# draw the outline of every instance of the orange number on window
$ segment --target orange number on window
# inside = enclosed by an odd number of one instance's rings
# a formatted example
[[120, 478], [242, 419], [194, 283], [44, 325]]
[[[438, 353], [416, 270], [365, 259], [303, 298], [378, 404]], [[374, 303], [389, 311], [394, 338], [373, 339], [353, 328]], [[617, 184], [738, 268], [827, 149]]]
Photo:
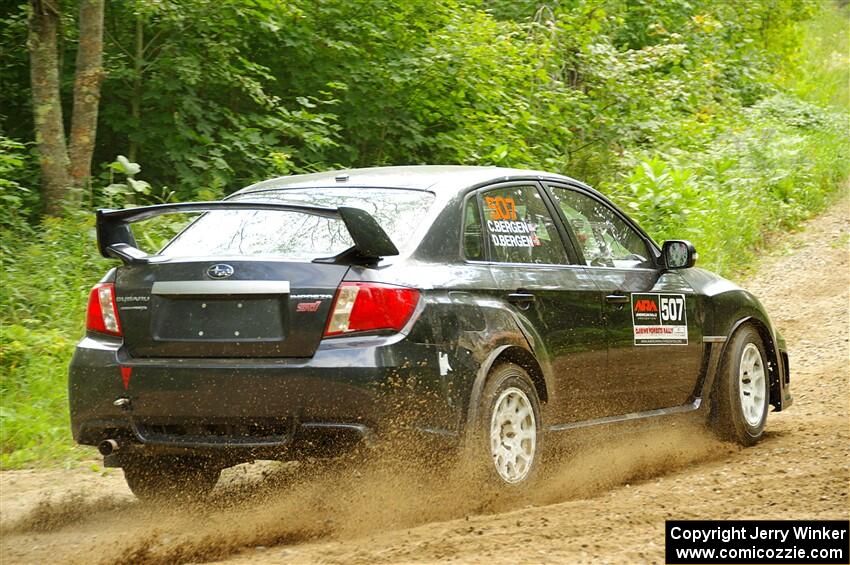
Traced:
[[507, 219], [515, 220], [517, 219], [516, 208], [515, 202], [513, 198], [506, 198], [504, 199], [506, 210], [506, 214], [510, 217]]
[[485, 197], [485, 202], [487, 207], [491, 212], [491, 220], [516, 220], [517, 218], [515, 202], [513, 198], [495, 197]]

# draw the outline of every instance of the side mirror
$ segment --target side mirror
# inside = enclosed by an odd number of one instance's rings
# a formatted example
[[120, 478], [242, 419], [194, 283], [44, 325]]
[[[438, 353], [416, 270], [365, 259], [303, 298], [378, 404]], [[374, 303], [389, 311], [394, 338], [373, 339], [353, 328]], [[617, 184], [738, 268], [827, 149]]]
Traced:
[[668, 240], [663, 243], [662, 250], [662, 255], [665, 267], [668, 269], [686, 269], [694, 266], [698, 257], [695, 247], [689, 241], [683, 240]]

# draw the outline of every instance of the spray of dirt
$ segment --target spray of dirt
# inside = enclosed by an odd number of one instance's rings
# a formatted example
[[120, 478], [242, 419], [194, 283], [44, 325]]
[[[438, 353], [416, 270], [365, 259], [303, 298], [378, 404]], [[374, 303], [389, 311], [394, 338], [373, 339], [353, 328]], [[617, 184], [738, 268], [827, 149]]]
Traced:
[[617, 486], [640, 482], [677, 471], [697, 463], [719, 459], [739, 450], [737, 446], [721, 442], [708, 430], [697, 422], [683, 418], [679, 421], [660, 421], [598, 429], [582, 430], [573, 447], [559, 450], [557, 461], [547, 479], [545, 487], [534, 491], [534, 501], [539, 505], [551, 504], [579, 498], [588, 498]]
[[129, 506], [127, 502], [114, 496], [88, 497], [80, 490], [57, 499], [49, 496], [40, 500], [33, 509], [22, 518], [2, 527], [1, 533], [49, 532], [57, 530], [84, 520], [89, 520], [94, 516], [105, 517], [112, 513], [125, 510]]
[[228, 471], [210, 498], [202, 503], [177, 507], [146, 504], [127, 499], [86, 497], [80, 493], [42, 501], [36, 508], [3, 530], [19, 534], [80, 530], [96, 526], [110, 542], [85, 545], [68, 557], [74, 562], [161, 564], [218, 560], [247, 548], [289, 545], [320, 539], [338, 540], [355, 538], [387, 530], [408, 528], [427, 523], [505, 511], [592, 496], [613, 486], [647, 479], [710, 458], [720, 457], [734, 449], [713, 439], [701, 427], [685, 420], [673, 423], [633, 426], [586, 432], [555, 449], [543, 475], [534, 488], [508, 492], [483, 486], [465, 462], [452, 465], [433, 463], [418, 450], [408, 449], [397, 443], [387, 448], [361, 452], [334, 461], [293, 464], [271, 463], [241, 466]]

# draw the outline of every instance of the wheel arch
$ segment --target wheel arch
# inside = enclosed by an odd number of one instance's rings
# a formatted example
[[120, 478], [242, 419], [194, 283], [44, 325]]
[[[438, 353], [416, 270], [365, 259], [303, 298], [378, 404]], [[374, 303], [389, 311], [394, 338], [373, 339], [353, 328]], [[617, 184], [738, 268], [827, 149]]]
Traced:
[[503, 362], [509, 362], [517, 365], [526, 370], [534, 385], [539, 399], [542, 404], [548, 403], [548, 390], [541, 366], [532, 353], [525, 349], [515, 346], [509, 346], [496, 357], [491, 367]]
[[728, 347], [734, 336], [740, 329], [748, 325], [754, 327], [762, 339], [768, 359], [769, 389], [769, 404], [780, 411], [782, 406], [782, 392], [781, 388], [782, 374], [782, 364], [776, 341], [768, 323], [753, 314], [739, 318], [730, 329], [720, 354], [720, 360], [726, 357]]
[[470, 394], [466, 424], [469, 426], [474, 422], [478, 415], [479, 402], [489, 375], [493, 367], [501, 363], [512, 363], [521, 367], [529, 374], [541, 404], [545, 405], [549, 400], [548, 389], [542, 367], [532, 352], [518, 345], [509, 344], [496, 347], [481, 364], [474, 381]]

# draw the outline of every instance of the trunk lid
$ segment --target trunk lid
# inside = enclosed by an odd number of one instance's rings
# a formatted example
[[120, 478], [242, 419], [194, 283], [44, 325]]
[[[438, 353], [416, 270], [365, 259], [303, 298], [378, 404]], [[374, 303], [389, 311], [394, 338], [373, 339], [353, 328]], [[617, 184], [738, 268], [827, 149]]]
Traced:
[[115, 282], [116, 302], [124, 331], [124, 348], [131, 357], [216, 357], [227, 358], [250, 357], [311, 357], [321, 341], [336, 290], [348, 269], [346, 265], [308, 263], [279, 260], [211, 257], [207, 259], [170, 259], [166, 261], [124, 266], [118, 269]]

